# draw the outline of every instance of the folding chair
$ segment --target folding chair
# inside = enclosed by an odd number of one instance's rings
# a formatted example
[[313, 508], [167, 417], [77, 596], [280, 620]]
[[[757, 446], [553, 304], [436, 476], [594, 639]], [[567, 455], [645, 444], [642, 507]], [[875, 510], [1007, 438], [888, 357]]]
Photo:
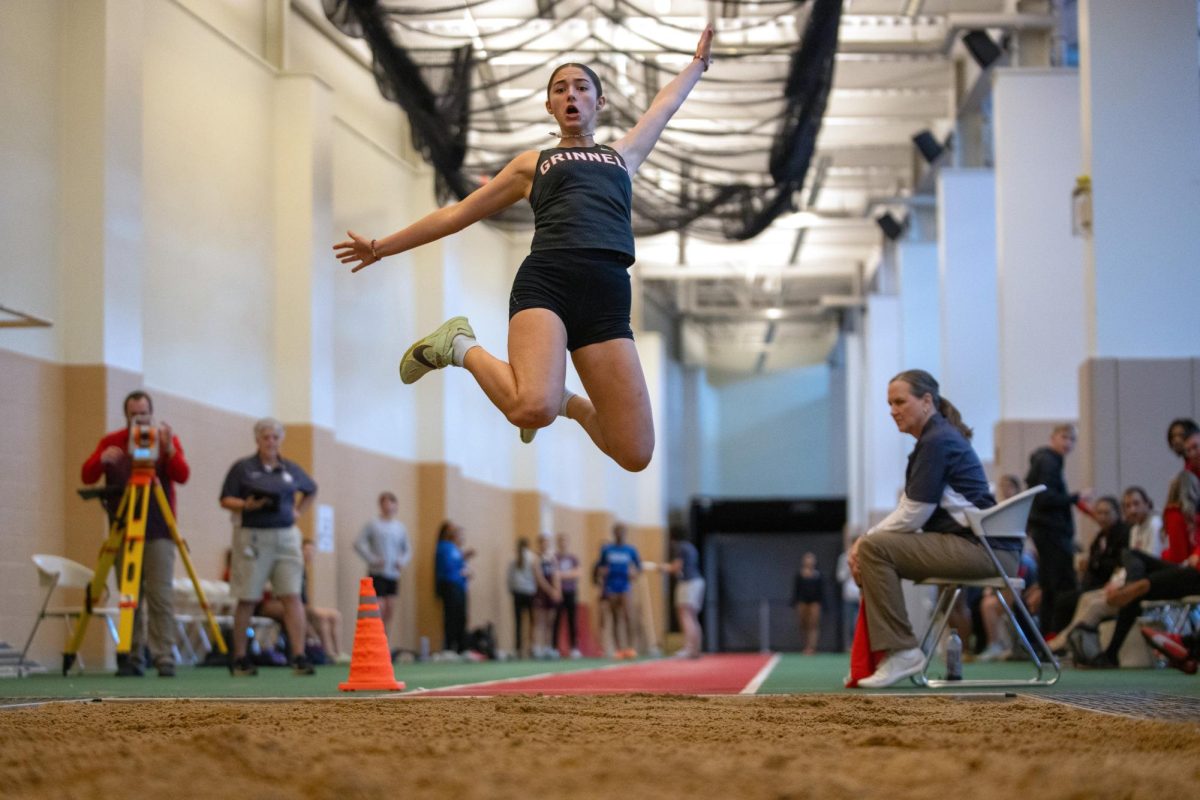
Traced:
[[1139, 619], [1139, 623], [1157, 623], [1168, 633], [1183, 635], [1200, 632], [1200, 594], [1170, 600], [1142, 601], [1142, 615]]
[[[57, 588], [81, 589], [86, 593], [94, 576], [93, 569], [64, 557], [47, 554], [35, 554], [31, 557], [38, 571], [40, 585], [47, 588], [38, 616], [22, 651], [18, 666], [18, 674], [22, 674], [28, 651], [43, 619], [50, 617], [58, 617], [64, 620], [68, 638], [73, 630], [73, 621], [83, 613], [83, 605], [48, 608], [51, 598]], [[118, 642], [119, 638], [114, 619], [118, 612], [117, 608], [93, 608], [91, 613], [103, 616], [114, 642]], [[78, 662], [81, 670], [83, 666], [81, 658]]]
[[[1023, 580], [1007, 576], [986, 538], [1024, 539], [1026, 523], [1035, 496], [1047, 487], [1039, 485], [1031, 488], [985, 511], [969, 509], [967, 515], [971, 529], [979, 539], [995, 569], [995, 577], [971, 580], [940, 578], [929, 578], [919, 583], [940, 586], [938, 600], [921, 644], [926, 661], [924, 670], [911, 678], [915, 684], [929, 688], [976, 687], [1049, 686], [1057, 682], [1061, 674], [1060, 663], [1048, 647], [1022, 600]], [[1036, 672], [1034, 677], [1027, 679], [990, 679], [956, 680], [933, 679], [928, 676], [933, 654], [963, 587], [988, 587], [994, 590]], [[1013, 601], [1011, 607], [1004, 596], [1003, 589], [1010, 590]], [[1030, 630], [1035, 641], [1031, 644], [1025, 630]], [[1047, 676], [1047, 667], [1052, 668], [1053, 676]]]

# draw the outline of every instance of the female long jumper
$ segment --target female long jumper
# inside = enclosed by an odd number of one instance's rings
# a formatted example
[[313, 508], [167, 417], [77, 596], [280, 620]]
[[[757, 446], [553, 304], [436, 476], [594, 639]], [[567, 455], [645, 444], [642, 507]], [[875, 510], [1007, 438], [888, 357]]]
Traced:
[[[596, 118], [607, 102], [598, 75], [582, 64], [559, 65], [550, 76], [545, 107], [560, 127], [557, 147], [521, 153], [492, 180], [456, 204], [436, 210], [406, 228], [376, 240], [348, 231], [349, 238], [333, 246], [338, 259], [356, 272], [382, 259], [448, 236], [525, 198], [536, 213], [532, 250], [516, 274], [511, 295], [507, 364], [478, 345], [466, 317], [454, 317], [409, 348], [399, 364], [402, 381], [410, 384], [432, 370], [451, 365], [466, 367], [495, 406], [520, 430], [524, 442], [560, 415], [577, 421], [600, 449], [626, 470], [641, 471], [651, 460], [655, 438], [647, 389], [630, 328], [630, 285], [628, 269], [635, 257], [631, 220], [632, 178], [653, 149], [666, 125], [710, 65], [713, 30], [707, 26], [699, 38], [693, 61], [659, 92], [636, 126], [610, 146], [594, 144]], [[587, 396], [576, 395], [565, 389], [564, 348], [569, 351]]]

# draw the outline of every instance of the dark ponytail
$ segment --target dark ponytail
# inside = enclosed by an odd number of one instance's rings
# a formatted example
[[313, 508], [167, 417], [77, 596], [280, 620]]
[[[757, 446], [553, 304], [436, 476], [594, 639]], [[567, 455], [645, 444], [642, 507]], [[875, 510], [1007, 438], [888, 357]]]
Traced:
[[938, 383], [931, 374], [923, 370], [914, 369], [904, 371], [893, 377], [890, 382], [903, 381], [909, 385], [911, 395], [920, 398], [927, 394], [931, 396], [934, 408], [969, 441], [973, 435], [973, 430], [965, 424], [958, 409], [946, 398], [941, 396]]

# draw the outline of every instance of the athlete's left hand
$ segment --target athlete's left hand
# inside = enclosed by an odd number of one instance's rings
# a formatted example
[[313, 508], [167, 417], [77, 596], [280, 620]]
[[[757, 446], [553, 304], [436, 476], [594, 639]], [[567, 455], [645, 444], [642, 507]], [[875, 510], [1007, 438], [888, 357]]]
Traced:
[[333, 245], [337, 259], [344, 264], [357, 264], [352, 267], [351, 272], [356, 272], [380, 260], [380, 258], [373, 254], [372, 241], [368, 240], [352, 231], [347, 231], [348, 239]]
[[705, 72], [712, 63], [711, 49], [714, 36], [714, 31], [711, 25], [706, 25], [697, 44], [694, 59], [702, 61]]

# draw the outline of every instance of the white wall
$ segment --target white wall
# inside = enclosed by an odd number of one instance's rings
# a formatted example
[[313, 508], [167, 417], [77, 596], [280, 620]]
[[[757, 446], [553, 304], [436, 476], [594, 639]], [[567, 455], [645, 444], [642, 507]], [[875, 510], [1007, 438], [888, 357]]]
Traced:
[[1197, 67], [1197, 3], [1193, 0], [1156, 0], [1151, 14], [1142, 5], [1116, 0], [1088, 0], [1080, 6], [1081, 73], [1083, 94], [1083, 173], [1092, 177], [1094, 230], [1088, 244], [1090, 354], [1096, 357], [1174, 358], [1196, 356], [1200, 331], [1193, 302], [1200, 292], [1200, 77]]
[[713, 455], [719, 479], [713, 493], [722, 496], [762, 497], [767, 496], [819, 496], [842, 495], [846, 492], [845, 457], [846, 441], [836, 433], [843, 429], [844, 404], [840, 399], [840, 384], [844, 383], [843, 370], [824, 363], [810, 367], [783, 371], [725, 383], [713, 389], [718, 410], [717, 452]]
[[903, 369], [924, 369], [937, 377], [941, 354], [940, 331], [940, 299], [937, 243], [933, 242], [899, 242], [897, 248], [897, 265], [900, 287]]
[[219, 37], [197, 19], [169, 1], [147, 3], [144, 82], [144, 140], [145, 322], [144, 371], [147, 384], [222, 408], [252, 415], [273, 413], [274, 248], [272, 154], [274, 74], [267, 66]]
[[[0, 108], [6, 109], [0, 129], [0, 239], [6, 245], [0, 251], [0, 305], [59, 322], [58, 291], [59, 259], [57, 213], [60, 184], [58, 153], [60, 144], [59, 91], [60, 30], [63, 10], [60, 2], [0, 3]], [[28, 355], [51, 360], [61, 357], [60, 327], [4, 330], [3, 347]]]
[[996, 197], [1001, 418], [1008, 419], [1074, 419], [1079, 412], [1077, 368], [1087, 354], [1082, 241], [1070, 234], [1070, 194], [1081, 165], [1078, 74], [1071, 70], [1000, 69], [996, 70], [993, 94]]
[[[421, 298], [415, 290], [414, 259], [406, 253], [351, 275], [348, 267], [335, 267], [339, 277], [334, 283], [337, 314], [335, 340], [336, 363], [335, 394], [338, 438], [359, 447], [413, 460], [418, 459], [416, 394], [398, 380], [398, 359], [407, 345], [421, 335], [415, 316]], [[392, 231], [431, 208], [432, 183], [395, 156], [379, 148], [339, 121], [334, 132], [334, 221], [331, 242], [351, 229], [363, 232]]]
[[895, 508], [899, 492], [903, 489], [906, 458], [913, 440], [898, 431], [888, 412], [887, 401], [887, 386], [891, 378], [905, 368], [903, 364], [904, 353], [902, 333], [900, 300], [895, 296], [873, 295], [868, 298], [864, 327], [866, 346], [864, 394], [862, 429], [864, 433], [863, 451], [865, 468], [863, 478], [869, 524], [876, 517]]
[[938, 211], [941, 332], [941, 368], [938, 377], [943, 391], [956, 405], [975, 432], [973, 444], [982, 460], [991, 461], [994, 454], [993, 429], [999, 418], [999, 351], [997, 309], [995, 183], [993, 171], [978, 169], [941, 169], [938, 176]]

